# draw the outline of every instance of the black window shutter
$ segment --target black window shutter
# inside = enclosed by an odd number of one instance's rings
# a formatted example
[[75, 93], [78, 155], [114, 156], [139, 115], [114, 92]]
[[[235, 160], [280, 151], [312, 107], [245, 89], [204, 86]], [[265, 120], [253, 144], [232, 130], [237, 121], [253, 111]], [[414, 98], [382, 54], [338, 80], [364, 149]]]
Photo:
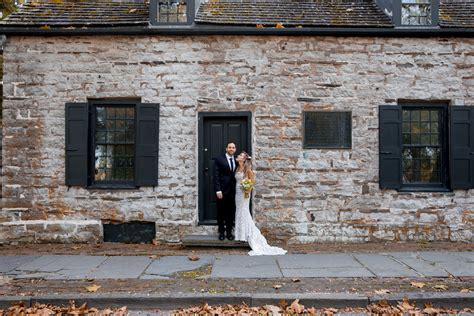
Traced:
[[136, 132], [137, 130], [135, 150], [136, 151], [135, 170], [135, 182], [136, 186], [156, 186], [158, 181], [158, 151], [159, 129], [159, 104], [145, 104], [141, 103], [136, 106], [137, 122]]
[[88, 119], [89, 115], [88, 107], [88, 103], [66, 103], [66, 129], [65, 133], [66, 145], [66, 168], [65, 173], [66, 177], [65, 181], [67, 186], [87, 186], [87, 181], [88, 173], [87, 164], [88, 157], [87, 153], [88, 139]]
[[381, 105], [379, 108], [379, 184], [381, 189], [400, 189], [402, 182], [401, 180], [402, 174], [401, 152], [402, 150], [401, 131], [402, 115], [401, 107], [392, 105]]
[[474, 107], [466, 106], [452, 106], [450, 109], [450, 126], [451, 130], [450, 137], [450, 149], [451, 189], [467, 189], [474, 188]]

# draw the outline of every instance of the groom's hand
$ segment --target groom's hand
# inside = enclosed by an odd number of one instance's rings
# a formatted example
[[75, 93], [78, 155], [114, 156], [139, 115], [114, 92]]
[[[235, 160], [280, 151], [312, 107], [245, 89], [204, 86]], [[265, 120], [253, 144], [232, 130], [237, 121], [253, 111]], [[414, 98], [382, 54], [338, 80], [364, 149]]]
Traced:
[[217, 197], [218, 199], [222, 199], [223, 197], [223, 196], [222, 192], [218, 191], [220, 192], [216, 192]]

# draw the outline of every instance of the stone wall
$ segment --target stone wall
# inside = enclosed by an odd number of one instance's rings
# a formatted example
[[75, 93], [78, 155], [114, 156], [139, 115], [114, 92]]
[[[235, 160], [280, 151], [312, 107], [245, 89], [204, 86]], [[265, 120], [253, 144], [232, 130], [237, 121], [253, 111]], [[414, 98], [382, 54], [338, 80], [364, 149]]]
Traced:
[[[174, 242], [189, 233], [206, 234], [216, 231], [215, 227], [197, 225], [197, 112], [202, 111], [252, 111], [253, 129], [252, 141], [258, 181], [254, 204], [255, 221], [267, 237], [295, 243], [318, 241], [431, 240], [471, 241], [473, 237], [474, 207], [474, 190], [445, 193], [401, 193], [391, 190], [380, 190], [378, 183], [378, 106], [382, 104], [396, 104], [398, 99], [421, 100], [448, 100], [453, 105], [474, 105], [474, 38], [398, 38], [235, 36], [168, 37], [124, 36], [86, 37], [10, 37], [5, 47], [3, 202], [0, 218], [0, 242], [43, 242], [47, 241], [78, 242], [101, 240], [101, 220], [141, 220], [157, 222], [157, 239]], [[159, 170], [159, 187], [134, 190], [92, 190], [64, 185], [65, 103], [111, 97], [141, 97], [143, 102], [161, 102]], [[352, 150], [302, 150], [302, 110], [352, 110], [353, 124]]]

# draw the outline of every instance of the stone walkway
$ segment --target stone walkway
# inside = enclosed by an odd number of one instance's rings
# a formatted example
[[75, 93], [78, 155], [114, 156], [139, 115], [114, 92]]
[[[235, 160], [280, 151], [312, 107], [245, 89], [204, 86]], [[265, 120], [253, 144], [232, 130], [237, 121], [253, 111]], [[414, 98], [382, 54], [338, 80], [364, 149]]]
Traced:
[[71, 255], [13, 256], [0, 256], [0, 276], [18, 279], [27, 278], [41, 278], [53, 280], [108, 279], [170, 279], [178, 277], [177, 273], [199, 269], [207, 272], [200, 278], [264, 278], [303, 278], [352, 277], [356, 278], [369, 277], [408, 277], [413, 278], [436, 277], [470, 277], [474, 276], [474, 252], [448, 252], [431, 251], [427, 252], [395, 252], [374, 254], [360, 253], [294, 254], [280, 256], [268, 256], [254, 257], [239, 255], [201, 256], [198, 261], [191, 261], [187, 256], [168, 256], [155, 259], [145, 256], [93, 256]]

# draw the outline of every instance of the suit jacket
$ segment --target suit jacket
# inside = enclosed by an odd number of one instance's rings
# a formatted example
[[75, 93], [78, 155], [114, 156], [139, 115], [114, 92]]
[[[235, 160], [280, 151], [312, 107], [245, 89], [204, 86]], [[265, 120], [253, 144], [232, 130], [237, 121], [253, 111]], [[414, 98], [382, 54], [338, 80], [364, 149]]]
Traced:
[[[235, 187], [236, 183], [234, 171], [231, 171], [226, 155], [224, 154], [214, 159], [214, 174], [213, 178], [214, 186], [214, 192], [222, 191], [223, 195], [231, 196], [235, 196]], [[234, 157], [234, 170], [236, 169], [236, 165], [235, 156]]]

